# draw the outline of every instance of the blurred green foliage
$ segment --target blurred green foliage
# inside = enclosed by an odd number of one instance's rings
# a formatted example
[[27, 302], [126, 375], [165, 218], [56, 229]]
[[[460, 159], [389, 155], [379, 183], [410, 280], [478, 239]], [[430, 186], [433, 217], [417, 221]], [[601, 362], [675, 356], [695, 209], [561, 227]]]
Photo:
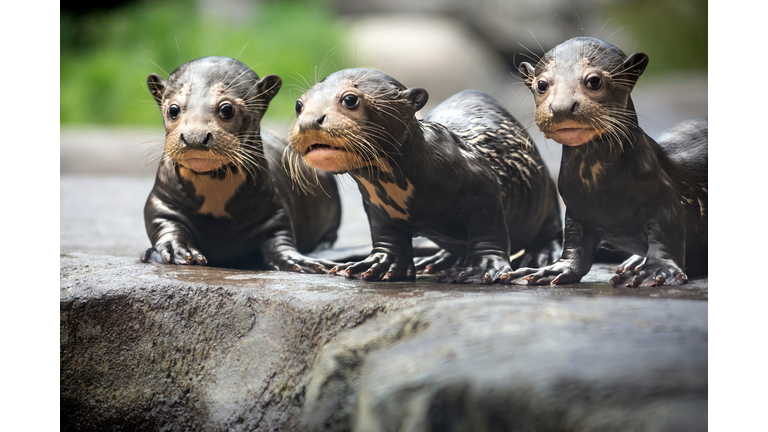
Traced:
[[[196, 3], [189, 1], [142, 1], [114, 9], [77, 16], [61, 12], [60, 118], [61, 124], [131, 124], [158, 125], [162, 123], [158, 109], [147, 89], [146, 78], [153, 71], [166, 78], [176, 67], [195, 58], [218, 55], [238, 58], [261, 76], [277, 73], [283, 80], [283, 87], [270, 105], [266, 118], [287, 119], [294, 115], [295, 100], [308, 86], [304, 79], [311, 83], [328, 73], [342, 67], [344, 48], [342, 43], [344, 31], [328, 7], [321, 3], [296, 1], [260, 2], [253, 16], [242, 19], [240, 25], [201, 16]], [[326, 54], [335, 61], [335, 65], [329, 62], [323, 63]]]
[[624, 0], [607, 5], [604, 16], [623, 27], [622, 32], [627, 32], [638, 45], [634, 47], [626, 47], [625, 51], [628, 55], [632, 52], [641, 51], [649, 55], [650, 61], [646, 74], [655, 74], [678, 70], [708, 70], [708, 0]]

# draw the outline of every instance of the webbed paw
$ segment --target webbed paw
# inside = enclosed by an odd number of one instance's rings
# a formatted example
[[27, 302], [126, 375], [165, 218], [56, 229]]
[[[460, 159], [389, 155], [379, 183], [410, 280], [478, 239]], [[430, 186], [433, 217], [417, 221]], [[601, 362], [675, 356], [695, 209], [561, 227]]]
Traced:
[[388, 281], [411, 280], [415, 279], [416, 271], [412, 258], [404, 259], [391, 253], [377, 252], [372, 254], [367, 258], [360, 262], [352, 262], [335, 266], [330, 272], [340, 276], [357, 279], [372, 281]]
[[620, 265], [616, 270], [616, 274], [610, 281], [614, 287], [648, 287], [668, 285], [673, 286], [681, 285], [687, 283], [687, 275], [676, 265], [670, 261], [659, 261], [649, 262], [643, 257], [635, 255]]
[[453, 267], [440, 271], [437, 275], [437, 281], [443, 283], [455, 283], [492, 284], [500, 280], [500, 276], [507, 274], [511, 271], [509, 261], [495, 255], [479, 256], [467, 265]]
[[157, 243], [155, 246], [145, 250], [140, 259], [145, 263], [158, 263], [169, 264], [192, 265], [207, 265], [207, 259], [201, 252], [191, 245], [176, 241]]
[[462, 260], [462, 256], [443, 249], [433, 255], [428, 257], [417, 258], [414, 262], [417, 273], [422, 274], [433, 274], [445, 269], [455, 266]]
[[552, 264], [538, 269], [525, 267], [516, 270], [502, 277], [505, 284], [524, 285], [537, 285], [566, 284], [580, 282], [582, 275], [576, 269], [578, 268], [571, 260], [559, 260]]
[[327, 274], [331, 268], [338, 265], [337, 263], [330, 261], [312, 258], [303, 255], [297, 252], [285, 252], [272, 259], [267, 265], [276, 270], [316, 274]]

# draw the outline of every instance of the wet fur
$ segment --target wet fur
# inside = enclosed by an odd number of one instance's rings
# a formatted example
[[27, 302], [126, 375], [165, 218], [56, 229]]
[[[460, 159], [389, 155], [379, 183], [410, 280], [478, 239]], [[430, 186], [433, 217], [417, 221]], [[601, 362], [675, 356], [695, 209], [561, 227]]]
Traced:
[[[594, 38], [575, 38], [553, 48], [533, 67], [525, 62], [521, 64], [520, 71], [536, 99], [536, 123], [545, 134], [555, 136], [557, 128], [576, 124], [599, 131], [598, 136], [582, 144], [564, 145], [558, 185], [566, 207], [566, 221], [563, 257], [552, 265], [541, 269], [519, 269], [510, 275], [508, 283], [539, 284], [578, 282], [589, 270], [599, 247], [635, 254], [618, 268], [612, 284], [629, 286], [678, 285], [686, 282], [689, 276], [706, 274], [708, 249], [707, 234], [707, 169], [708, 123], [706, 117], [686, 121], [662, 133], [654, 140], [639, 128], [630, 92], [648, 64], [648, 57], [640, 52], [628, 57], [616, 47]], [[587, 80], [595, 68], [604, 79], [599, 89], [587, 89]], [[540, 81], [547, 82], [546, 91], [541, 91]]]
[[[260, 131], [260, 122], [271, 100], [280, 89], [281, 81], [275, 74], [261, 79], [248, 67], [236, 60], [223, 57], [207, 57], [186, 63], [171, 73], [167, 81], [152, 73], [148, 79], [148, 86], [162, 112], [166, 131], [165, 149], [153, 188], [145, 207], [145, 224], [152, 246], [142, 256], [142, 261], [172, 264], [205, 264], [243, 268], [266, 268], [295, 271], [317, 272], [334, 263], [316, 261], [303, 255], [321, 247], [330, 247], [335, 240], [341, 211], [335, 179], [328, 173], [318, 173], [306, 166], [292, 167], [318, 179], [314, 186], [307, 186], [303, 193], [293, 190], [287, 166], [281, 162], [284, 154], [291, 151], [289, 146], [273, 135]], [[205, 172], [198, 172], [183, 165], [185, 155], [191, 155], [221, 159], [221, 167]], [[219, 106], [226, 103], [233, 104], [235, 115], [227, 119], [220, 115]], [[172, 103], [180, 107], [180, 114], [174, 119], [168, 113]]]
[[[349, 172], [359, 186], [371, 227], [374, 249], [366, 260], [337, 267], [338, 274], [369, 280], [388, 280], [413, 279], [417, 270], [437, 273], [440, 282], [492, 283], [510, 267], [509, 254], [525, 248], [524, 260], [529, 265], [543, 265], [555, 260], [560, 251], [561, 225], [555, 187], [529, 136], [511, 115], [491, 97], [476, 91], [462, 92], [445, 101], [420, 121], [413, 116], [427, 102], [427, 92], [419, 88], [407, 88], [390, 76], [370, 69], [346, 69], [330, 75], [299, 98], [300, 110], [290, 138], [292, 147], [310, 163], [314, 160], [333, 164], [337, 173]], [[412, 236], [427, 236], [445, 250], [413, 264]], [[329, 159], [312, 159], [318, 144], [338, 148]], [[360, 108], [348, 109], [342, 106], [343, 98], [350, 93], [357, 96]]]

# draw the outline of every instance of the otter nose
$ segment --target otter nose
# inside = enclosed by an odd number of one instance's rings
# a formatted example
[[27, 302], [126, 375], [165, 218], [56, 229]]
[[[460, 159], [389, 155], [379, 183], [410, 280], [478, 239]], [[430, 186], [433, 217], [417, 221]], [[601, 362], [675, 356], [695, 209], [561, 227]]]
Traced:
[[301, 131], [312, 130], [320, 130], [327, 119], [327, 114], [323, 113], [312, 113], [308, 112], [301, 115], [299, 119], [299, 125]]
[[213, 136], [211, 132], [203, 133], [205, 132], [189, 132], [189, 130], [186, 134], [182, 133], [180, 135], [180, 140], [185, 146], [192, 147], [206, 147], [210, 145], [213, 140]]
[[554, 102], [550, 104], [549, 109], [551, 115], [576, 114], [580, 106], [578, 101], [569, 100], [567, 101], [562, 101]]

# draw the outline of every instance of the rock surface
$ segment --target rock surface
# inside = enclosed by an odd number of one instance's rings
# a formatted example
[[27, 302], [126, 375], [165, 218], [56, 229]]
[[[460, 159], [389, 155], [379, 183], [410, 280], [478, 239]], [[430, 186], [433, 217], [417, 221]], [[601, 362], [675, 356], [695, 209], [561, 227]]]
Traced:
[[338, 337], [323, 349], [308, 388], [305, 409], [307, 431], [548, 431], [707, 430], [707, 304], [688, 301], [640, 301], [636, 299], [532, 298], [513, 295], [436, 302], [393, 313]]
[[[582, 392], [580, 396], [561, 399], [547, 412], [545, 402], [517, 406], [527, 422], [559, 412], [583, 395], [583, 410], [603, 413], [592, 400], [625, 393], [649, 404], [664, 404], [673, 392], [693, 398], [688, 410], [701, 415], [701, 391], [706, 402], [706, 302], [652, 297], [707, 298], [705, 278], [679, 289], [636, 290], [611, 288], [606, 282], [611, 266], [597, 266], [583, 284], [553, 288], [469, 287], [437, 284], [429, 277], [402, 283], [368, 283], [331, 276], [142, 264], [131, 258], [68, 253], [61, 256], [60, 308], [61, 430], [303, 430], [305, 395], [311, 424], [327, 423], [316, 415], [318, 410], [339, 426], [335, 430], [363, 430], [392, 430], [413, 421], [427, 422], [436, 419], [415, 412], [399, 417], [393, 407], [422, 407], [437, 395], [454, 398], [444, 401], [449, 413], [459, 413], [452, 405], [463, 399], [471, 405], [496, 396], [515, 399], [527, 385], [542, 401], [561, 390], [562, 380]], [[651, 412], [648, 406], [621, 402], [614, 408], [622, 421]], [[328, 396], [327, 378], [339, 375], [342, 397], [352, 399], [351, 405]], [[463, 419], [483, 422], [497, 418], [497, 411], [479, 411]], [[353, 360], [342, 362], [349, 370], [333, 370], [339, 363], [337, 351]], [[318, 360], [320, 349], [333, 340], [322, 360]], [[680, 378], [680, 368], [687, 368], [690, 380]], [[512, 386], [519, 374], [530, 380]], [[423, 387], [423, 395], [402, 390]], [[583, 421], [584, 414], [561, 414]]]

